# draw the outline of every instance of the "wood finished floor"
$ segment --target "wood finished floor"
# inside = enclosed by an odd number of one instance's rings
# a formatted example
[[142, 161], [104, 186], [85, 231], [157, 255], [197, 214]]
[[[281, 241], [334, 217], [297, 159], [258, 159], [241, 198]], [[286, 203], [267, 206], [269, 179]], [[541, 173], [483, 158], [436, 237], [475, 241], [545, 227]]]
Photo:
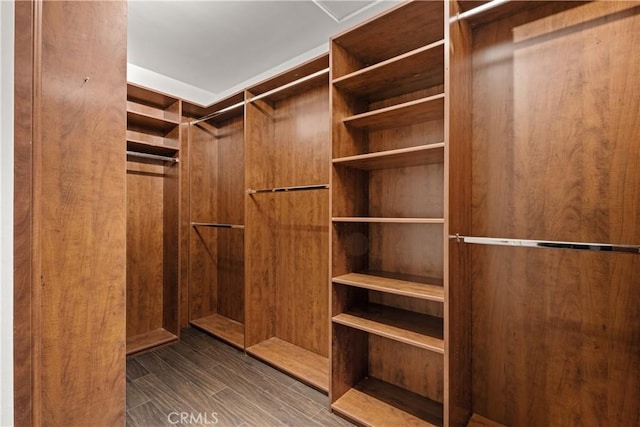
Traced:
[[[329, 412], [327, 396], [303, 384], [259, 361], [193, 328], [182, 329], [181, 342], [128, 358], [126, 374], [127, 386], [126, 403], [128, 427], [185, 426], [295, 426], [327, 426], [346, 427], [352, 425], [343, 419]], [[181, 413], [185, 414], [184, 422], [180, 422]]]

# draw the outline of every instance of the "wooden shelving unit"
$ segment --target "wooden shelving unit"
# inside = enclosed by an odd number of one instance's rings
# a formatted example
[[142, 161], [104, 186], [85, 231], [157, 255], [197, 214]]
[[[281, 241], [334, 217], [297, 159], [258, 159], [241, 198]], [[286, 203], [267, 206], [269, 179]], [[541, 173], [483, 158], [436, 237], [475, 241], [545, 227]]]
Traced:
[[416, 2], [405, 3], [331, 40], [332, 66], [332, 138], [333, 142], [332, 197], [332, 392], [330, 399], [333, 410], [354, 421], [366, 425], [443, 425], [445, 416], [445, 300], [447, 281], [445, 274], [445, 166], [446, 162], [445, 119], [445, 2]]
[[[127, 354], [132, 354], [177, 340], [179, 333], [179, 199], [180, 169], [178, 164], [129, 155], [127, 165]], [[169, 158], [179, 158], [181, 100], [132, 84], [128, 84], [126, 145], [129, 152], [157, 155]]]
[[[328, 189], [330, 148], [328, 73], [328, 56], [324, 55], [256, 85], [246, 91], [247, 138], [246, 143], [246, 237], [249, 244], [246, 249], [246, 321], [245, 326], [246, 352], [326, 393], [329, 387], [329, 266], [329, 193]], [[269, 191], [251, 192], [250, 189], [280, 189], [294, 186], [298, 191]], [[311, 186], [302, 191], [299, 186]]]
[[188, 117], [190, 151], [189, 199], [190, 213], [189, 250], [189, 291], [188, 316], [190, 324], [236, 347], [245, 349], [244, 328], [245, 318], [244, 251], [244, 137], [245, 127], [243, 102], [244, 94], [240, 92], [205, 108], [185, 102], [184, 110]]

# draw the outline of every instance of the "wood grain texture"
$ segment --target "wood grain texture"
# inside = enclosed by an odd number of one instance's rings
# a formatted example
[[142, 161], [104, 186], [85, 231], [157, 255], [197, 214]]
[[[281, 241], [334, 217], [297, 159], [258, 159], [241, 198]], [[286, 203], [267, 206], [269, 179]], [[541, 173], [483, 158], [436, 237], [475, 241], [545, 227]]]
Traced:
[[180, 195], [181, 178], [180, 174], [181, 164], [169, 163], [164, 166], [163, 193], [164, 193], [163, 202], [163, 309], [163, 327], [175, 335], [179, 335], [180, 281], [180, 261], [181, 257], [180, 246], [180, 230], [181, 226]]
[[214, 314], [209, 316], [192, 320], [191, 324], [239, 348], [244, 349], [244, 328], [243, 324], [218, 314]]
[[367, 269], [439, 278], [443, 276], [442, 224], [369, 224], [369, 265]]
[[362, 273], [351, 273], [335, 277], [331, 280], [335, 283], [400, 295], [409, 296], [414, 298], [425, 299], [441, 302], [444, 302], [444, 289], [441, 284], [442, 280], [402, 276], [398, 277], [385, 277], [384, 273], [372, 272], [366, 271]]
[[290, 343], [277, 337], [273, 337], [260, 343], [247, 348], [248, 353], [270, 364], [321, 391], [328, 391], [329, 375], [329, 361], [328, 357], [306, 350], [299, 346]]
[[179, 339], [176, 335], [162, 328], [148, 331], [138, 334], [139, 335], [128, 336], [126, 342], [126, 352], [127, 356], [148, 350], [157, 346], [170, 343]]
[[342, 325], [334, 323], [332, 323], [331, 368], [331, 383], [329, 399], [332, 404], [342, 397], [346, 393], [367, 376], [368, 372], [368, 349], [369, 335], [365, 332]]
[[367, 170], [372, 170], [390, 168], [415, 166], [434, 163], [444, 163], [444, 143], [434, 143], [436, 144], [423, 145], [415, 147], [397, 149], [374, 153], [338, 158], [333, 160], [333, 164], [338, 165], [342, 165], [358, 169]]
[[366, 98], [371, 101], [387, 98], [429, 87], [444, 84], [444, 41], [440, 40], [427, 46], [423, 46], [399, 56], [333, 80], [334, 86], [353, 95]]
[[179, 280], [179, 324], [180, 328], [188, 327], [189, 317], [189, 264], [190, 260], [189, 255], [189, 250], [191, 230], [190, 211], [190, 158], [189, 151], [190, 147], [189, 140], [189, 127], [184, 122], [184, 118], [179, 131], [180, 163], [180, 167], [179, 210], [179, 238], [178, 242], [180, 255], [178, 268]]
[[369, 304], [364, 307], [355, 307], [333, 317], [333, 322], [359, 329], [373, 334], [438, 353], [444, 353], [444, 342], [442, 338], [442, 319], [375, 304]]
[[269, 254], [276, 265], [275, 326], [276, 336], [324, 357], [328, 357], [329, 347], [329, 332], [328, 293], [329, 277], [328, 266], [329, 242], [328, 235], [329, 195], [326, 190], [304, 191], [268, 196], [275, 198], [276, 210], [276, 221], [271, 225], [274, 229], [274, 253]]
[[[439, 40], [444, 37], [444, 8], [442, 2], [428, 2], [416, 1], [405, 3], [332, 38], [331, 42], [339, 45], [358, 59], [361, 64], [368, 65], [377, 63]], [[339, 77], [345, 73], [352, 72], [356, 69], [347, 68], [343, 66], [334, 72], [333, 79]]]
[[[215, 128], [203, 122], [196, 125], [189, 126], [189, 185], [190, 201], [189, 208], [190, 222], [216, 222], [218, 164], [217, 157], [217, 147], [215, 143]], [[189, 238], [189, 320], [195, 320], [215, 313], [217, 302], [217, 275], [216, 264], [218, 255], [217, 240], [218, 230], [204, 227], [190, 227]]]
[[[472, 52], [473, 35], [467, 21], [460, 21], [448, 27], [448, 33], [445, 62], [448, 66], [449, 72], [446, 77], [445, 88], [448, 104], [445, 120], [445, 139], [447, 155], [445, 162], [445, 217], [447, 221], [444, 238], [448, 240], [448, 236], [456, 233], [467, 235], [471, 233], [472, 146]], [[471, 335], [471, 295], [470, 260], [467, 246], [447, 242], [445, 244], [445, 276], [446, 300], [444, 308], [445, 336], [445, 351], [448, 356], [445, 360], [445, 423], [453, 427], [462, 427], [466, 424], [472, 411], [472, 377], [471, 364], [472, 358]], [[453, 16], [460, 11], [457, 2], [449, 2], [449, 15]]]
[[[640, 23], [638, 3], [595, 2], [550, 15], [547, 6], [478, 29], [475, 35], [474, 67], [473, 232], [477, 235], [614, 243], [640, 242], [637, 220], [640, 204], [637, 167], [640, 150], [635, 142], [640, 130], [635, 118], [640, 110], [638, 80], [631, 77], [639, 73], [637, 28]], [[638, 260], [616, 254], [473, 248], [473, 411], [503, 424], [586, 425], [590, 424], [637, 425], [640, 417], [637, 403], [628, 397], [638, 394], [638, 345], [637, 284]], [[497, 117], [496, 110], [509, 112]]]
[[443, 355], [382, 337], [370, 334], [369, 341], [368, 372], [370, 376], [443, 404], [444, 375], [443, 370]]
[[[121, 2], [43, 2], [42, 7], [42, 45], [40, 74], [41, 92], [36, 94], [36, 111], [41, 122], [33, 141], [35, 178], [40, 186], [37, 217], [34, 221], [38, 234], [40, 272], [34, 285], [40, 289], [42, 304], [34, 308], [40, 311], [41, 331], [32, 336], [40, 348], [39, 358], [41, 367], [36, 392], [41, 400], [41, 419], [33, 422], [55, 425], [119, 425], [125, 421], [125, 369], [126, 197], [125, 151], [126, 53], [126, 4]], [[83, 84], [88, 75], [92, 80]]]
[[362, 425], [417, 426], [442, 426], [442, 405], [407, 391], [403, 389], [373, 378], [369, 378], [359, 383], [355, 388], [350, 389], [346, 394], [332, 405], [333, 410]]
[[14, 79], [14, 128], [13, 155], [14, 167], [13, 171], [14, 189], [13, 213], [14, 217], [13, 232], [14, 245], [13, 250], [13, 328], [13, 376], [14, 380], [13, 401], [14, 422], [17, 426], [34, 424], [34, 408], [39, 405], [33, 379], [40, 374], [35, 356], [34, 342], [31, 337], [37, 333], [37, 320], [38, 310], [33, 310], [31, 304], [37, 302], [33, 297], [33, 276], [34, 236], [32, 228], [33, 178], [32, 145], [34, 117], [33, 112], [34, 73], [36, 68], [34, 62], [34, 2], [14, 2], [15, 22]]
[[156, 162], [132, 161], [127, 163], [127, 312], [127, 336], [132, 337], [163, 327], [164, 283], [163, 255], [164, 251], [164, 167]]
[[343, 123], [348, 126], [356, 128], [365, 128], [371, 130], [376, 130], [394, 128], [400, 127], [415, 123], [437, 120], [441, 120], [444, 115], [444, 95], [433, 95], [435, 96], [410, 101], [397, 105], [382, 108], [353, 115], [344, 118]]
[[[630, 77], [640, 73], [636, 32], [631, 30], [639, 21], [637, 7], [620, 11], [616, 10], [631, 4], [582, 5], [561, 14], [534, 21], [544, 10], [521, 15], [517, 20], [503, 21], [477, 33], [474, 63], [474, 180], [474, 207], [484, 210], [484, 215], [474, 215], [474, 232], [479, 235], [556, 240], [634, 244], [640, 240], [640, 232], [635, 219], [640, 206], [640, 177], [630, 165], [640, 157], [640, 147], [634, 142], [640, 134], [640, 125], [634, 119], [640, 110], [640, 82]], [[553, 71], [541, 73], [553, 64]], [[493, 215], [502, 221], [492, 221]]]

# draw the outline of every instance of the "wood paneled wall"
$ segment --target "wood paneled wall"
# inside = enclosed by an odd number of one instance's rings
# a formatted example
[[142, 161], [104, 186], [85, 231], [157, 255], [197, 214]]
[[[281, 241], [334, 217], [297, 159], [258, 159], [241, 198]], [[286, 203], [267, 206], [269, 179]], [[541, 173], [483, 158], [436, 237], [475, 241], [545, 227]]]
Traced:
[[[473, 235], [551, 240], [632, 244], [640, 243], [640, 173], [636, 165], [640, 163], [640, 79], [640, 4], [628, 2], [594, 2], [550, 15], [553, 4], [477, 28], [474, 34], [473, 75]], [[599, 252], [585, 253], [553, 250], [473, 247], [472, 251], [473, 327], [473, 399], [475, 412], [507, 425], [638, 425], [640, 418], [636, 396], [640, 395], [640, 306], [637, 256]]]
[[[26, 361], [16, 366], [16, 424], [115, 425], [124, 423], [125, 363], [125, 252], [126, 236], [125, 174], [126, 36], [126, 2], [61, 2], [18, 2], [16, 19], [17, 63], [20, 77], [16, 81], [17, 120], [21, 123], [16, 127], [16, 260], [20, 279], [16, 283], [16, 361]], [[31, 161], [26, 145], [27, 135], [33, 143]], [[33, 320], [31, 328], [20, 325]], [[32, 105], [28, 94], [34, 94]]]

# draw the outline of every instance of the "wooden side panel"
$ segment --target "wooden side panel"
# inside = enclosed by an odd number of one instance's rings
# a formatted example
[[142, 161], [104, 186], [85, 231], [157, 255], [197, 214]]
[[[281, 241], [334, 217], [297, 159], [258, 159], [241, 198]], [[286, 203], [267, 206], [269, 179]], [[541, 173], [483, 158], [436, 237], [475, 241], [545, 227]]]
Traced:
[[473, 251], [473, 290], [473, 375], [474, 411], [506, 425], [534, 424], [539, 425], [574, 426], [602, 423], [608, 425], [637, 425], [640, 420], [636, 396], [640, 393], [640, 316], [637, 308], [640, 303], [637, 274], [640, 264], [637, 256], [531, 249], [484, 248], [476, 247]]
[[179, 264], [179, 324], [181, 329], [189, 325], [189, 280], [190, 266], [189, 249], [191, 232], [190, 217], [190, 180], [189, 176], [190, 170], [190, 158], [189, 151], [190, 147], [189, 138], [189, 126], [184, 123], [184, 118], [180, 133], [180, 168], [179, 215], [179, 249], [180, 253]]
[[[543, 7], [478, 29], [475, 35], [473, 122], [473, 235], [595, 242], [639, 244], [640, 230], [637, 219], [640, 212], [639, 136], [640, 83], [635, 76], [640, 75], [640, 6], [635, 2], [591, 2], [547, 17]], [[640, 391], [640, 366], [637, 256], [602, 253], [578, 253], [570, 251], [473, 247], [472, 251], [473, 271], [473, 399], [475, 412], [506, 425], [639, 425], [640, 413], [636, 396]]]
[[[212, 222], [216, 220], [218, 162], [217, 157], [217, 147], [215, 143], [215, 128], [203, 122], [189, 127], [190, 139], [189, 155], [190, 167], [189, 185], [190, 191], [190, 222]], [[205, 227], [190, 227], [189, 262], [189, 319], [194, 320], [214, 313], [217, 305], [217, 236], [218, 230]]]
[[180, 205], [179, 201], [180, 185], [180, 164], [167, 164], [164, 168], [163, 193], [163, 258], [163, 327], [174, 334], [179, 336], [179, 303], [180, 299], [179, 284], [179, 261], [181, 256], [179, 243], [180, 231]]
[[[240, 116], [225, 122], [217, 129], [215, 142], [218, 152], [217, 209], [217, 221], [230, 224], [244, 224], [244, 118]], [[244, 324], [244, 231], [237, 229], [223, 229], [218, 232], [218, 241], [217, 246], [218, 258], [217, 262], [218, 268], [217, 276], [218, 290], [218, 313]]]
[[[445, 78], [447, 110], [446, 132], [446, 148], [445, 183], [449, 185], [445, 192], [448, 202], [445, 206], [448, 223], [445, 239], [454, 234], [469, 235], [471, 231], [472, 135], [471, 131], [472, 121], [471, 113], [472, 105], [472, 31], [467, 21], [460, 21], [447, 27], [449, 34], [445, 61], [449, 71]], [[472, 412], [472, 380], [471, 363], [472, 359], [471, 332], [471, 286], [469, 248], [465, 245], [450, 241], [448, 247], [448, 260], [445, 255], [445, 349], [445, 420], [452, 427], [465, 426]], [[452, 16], [459, 12], [458, 2], [450, 2], [444, 6], [449, 8], [449, 14]]]
[[270, 167], [277, 165], [274, 181], [266, 183], [266, 187], [293, 186], [315, 184], [325, 184], [329, 182], [329, 155], [330, 145], [329, 122], [329, 103], [328, 88], [324, 86], [318, 86], [296, 96], [291, 97], [277, 103], [273, 118], [274, 134], [274, 139], [262, 148], [267, 151], [272, 150], [273, 163]]
[[164, 234], [163, 228], [164, 220], [163, 198], [164, 167], [156, 162], [136, 161], [127, 162], [127, 244], [126, 248], [127, 268], [127, 338], [163, 327], [164, 276], [163, 272]]
[[17, 426], [32, 425], [34, 404], [33, 381], [34, 374], [38, 375], [37, 364], [34, 360], [34, 349], [32, 343], [32, 334], [38, 333], [32, 320], [32, 271], [33, 241], [32, 221], [33, 183], [32, 143], [33, 133], [33, 91], [34, 65], [33, 61], [34, 25], [34, 2], [15, 2], [14, 101], [14, 272], [13, 280], [14, 298], [14, 421]]
[[42, 290], [42, 305], [34, 308], [41, 311], [42, 331], [37, 338], [41, 345], [41, 371], [42, 422], [53, 425], [123, 425], [125, 420], [125, 314], [126, 176], [125, 172], [126, 38], [126, 2], [67, 2], [45, 2], [42, 6], [42, 91], [38, 108], [41, 115], [41, 131], [34, 140], [34, 149], [40, 162], [37, 173], [42, 186], [39, 218], [41, 254], [41, 277], [36, 285]]
[[[276, 253], [274, 230], [276, 205], [273, 195], [261, 194], [251, 196], [246, 194], [245, 263], [245, 346], [248, 347], [275, 336], [275, 308], [276, 270], [274, 260]], [[247, 171], [250, 167], [247, 163]]]
[[640, 171], [634, 166], [640, 158], [640, 123], [636, 119], [640, 110], [640, 80], [635, 78], [640, 72], [639, 6], [629, 8], [633, 3], [595, 2], [544, 19], [534, 20], [534, 11], [509, 21], [501, 21], [477, 31], [474, 64], [474, 207], [479, 212], [474, 217], [474, 232], [479, 235], [572, 241], [638, 244], [640, 233], [637, 216], [640, 209]]
[[277, 263], [276, 280], [276, 336], [317, 354], [328, 357], [329, 345], [328, 341], [329, 333], [328, 292], [329, 288], [328, 265], [328, 236], [329, 194], [325, 189], [315, 191], [304, 191], [273, 195], [276, 204], [275, 243], [275, 251], [271, 255], [273, 262]]
[[331, 390], [330, 399], [332, 404], [337, 400], [346, 392], [367, 376], [368, 364], [368, 346], [369, 334], [352, 328], [337, 324], [333, 324], [332, 339], [331, 382]]

